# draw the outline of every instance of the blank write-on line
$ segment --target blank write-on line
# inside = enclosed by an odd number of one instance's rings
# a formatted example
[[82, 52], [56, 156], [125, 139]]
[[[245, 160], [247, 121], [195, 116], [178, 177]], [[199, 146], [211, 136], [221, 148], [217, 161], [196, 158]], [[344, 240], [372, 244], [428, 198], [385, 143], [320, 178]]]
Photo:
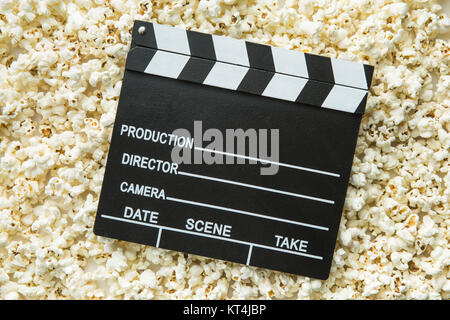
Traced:
[[165, 200], [175, 202], [193, 205], [197, 206], [210, 208], [219, 210], [232, 212], [245, 215], [252, 216], [265, 219], [277, 221], [285, 223], [293, 224], [311, 228], [327, 231], [329, 231], [329, 228], [312, 224], [305, 223], [276, 217], [265, 215], [247, 211], [229, 208], [200, 202], [188, 200], [167, 196]]
[[301, 194], [289, 192], [272, 188], [270, 188], [249, 184], [230, 180], [197, 174], [190, 173], [182, 171], [178, 171], [177, 174], [191, 177], [196, 178], [207, 180], [231, 184], [251, 188], [270, 192], [306, 199], [326, 203], [333, 204], [336, 203], [332, 200], [309, 196]]
[[[101, 217], [107, 219], [119, 221], [134, 224], [140, 225], [153, 228], [158, 228], [159, 232], [157, 242], [158, 242], [156, 247], [159, 247], [159, 244], [162, 231], [163, 230], [171, 231], [181, 233], [203, 237], [230, 242], [246, 245], [253, 247], [257, 247], [265, 249], [287, 253], [306, 257], [319, 260], [323, 260], [323, 257], [315, 255], [278, 248], [268, 246], [235, 239], [226, 238], [218, 236], [210, 235], [197, 232], [179, 229], [171, 227], [164, 226], [123, 218], [106, 215], [102, 214]], [[247, 259], [247, 264], [249, 263], [252, 253], [252, 249], [250, 249]]]
[[194, 147], [195, 150], [212, 153], [216, 153], [228, 156], [245, 159], [251, 160], [258, 161], [264, 164], [268, 164], [267, 163], [299, 170], [316, 173], [335, 177], [340, 177], [340, 175], [336, 173], [320, 170], [305, 167], [294, 165], [279, 162], [248, 156], [238, 154], [227, 152], [211, 149], [199, 147]]

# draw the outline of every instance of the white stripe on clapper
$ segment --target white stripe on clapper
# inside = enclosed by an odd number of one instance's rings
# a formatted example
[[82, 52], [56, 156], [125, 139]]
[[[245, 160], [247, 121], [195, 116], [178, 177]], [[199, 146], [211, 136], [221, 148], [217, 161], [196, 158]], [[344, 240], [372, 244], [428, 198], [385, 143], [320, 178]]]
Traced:
[[179, 53], [187, 55], [191, 54], [187, 36], [186, 30], [179, 28], [153, 23], [155, 37], [157, 44], [158, 50], [165, 50]]
[[275, 73], [262, 94], [264, 96], [286, 100], [291, 101], [295, 101], [306, 84], [308, 80], [301, 78]]
[[146, 68], [144, 73], [162, 76], [171, 78], [176, 79], [182, 71], [189, 59], [189, 56], [162, 51], [158, 50], [152, 58]]
[[305, 78], [309, 78], [305, 57], [304, 53], [277, 47], [272, 47], [271, 45], [271, 50], [274, 62], [276, 72]]
[[363, 64], [344, 60], [339, 59], [331, 58], [331, 62], [332, 66], [335, 83], [367, 90], [367, 83]]
[[249, 67], [249, 60], [246, 47], [245, 41], [223, 36], [212, 35], [213, 43], [217, 61], [240, 65]]
[[368, 92], [361, 89], [357, 89], [343, 86], [334, 85], [332, 89], [325, 100], [322, 104], [322, 107], [332, 109], [354, 113], [365, 96]]
[[212, 68], [203, 82], [203, 84], [218, 87], [234, 90], [236, 90], [242, 81], [246, 74], [249, 68], [220, 62], [216, 62]]

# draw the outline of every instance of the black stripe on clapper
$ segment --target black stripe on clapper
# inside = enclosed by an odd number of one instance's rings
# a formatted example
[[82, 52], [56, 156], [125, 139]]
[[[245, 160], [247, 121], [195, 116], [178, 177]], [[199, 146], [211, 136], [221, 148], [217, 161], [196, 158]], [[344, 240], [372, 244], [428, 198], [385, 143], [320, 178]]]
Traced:
[[257, 43], [246, 42], [247, 53], [248, 55], [250, 66], [252, 68], [260, 69], [268, 71], [275, 72], [275, 70], [271, 47], [266, 45], [257, 44]]
[[332, 66], [330, 58], [316, 55], [309, 54], [305, 53], [305, 58], [309, 76], [310, 79], [314, 80], [323, 81], [331, 83], [334, 83], [334, 78]]
[[354, 112], [354, 113], [363, 115], [365, 112], [367, 101], [368, 94], [366, 93], [364, 97], [357, 108]]
[[203, 83], [215, 63], [215, 61], [208, 60], [194, 57], [190, 57], [190, 58], [184, 67], [182, 71], [178, 77], [178, 79], [188, 81], [199, 83]]
[[[132, 46], [130, 47], [134, 47], [134, 43], [135, 44], [148, 47], [152, 48], [157, 49], [156, 36], [155, 38], [154, 28], [152, 23], [144, 23], [146, 22], [136, 20], [133, 27], [132, 36], [133, 41]], [[145, 31], [143, 34], [139, 34], [138, 30], [141, 26], [145, 27]], [[133, 42], [135, 41], [137, 42], [135, 43]]]
[[243, 92], [261, 95], [264, 91], [274, 74], [275, 73], [250, 68], [236, 90]]
[[308, 81], [299, 95], [296, 100], [296, 102], [307, 104], [315, 106], [320, 107], [323, 103], [332, 89], [333, 88], [333, 84], [311, 80]]
[[191, 54], [191, 56], [198, 57], [215, 61], [216, 60], [216, 56], [214, 48], [213, 40], [212, 39], [212, 35], [198, 32], [192, 31], [187, 30], [187, 36]]
[[149, 63], [152, 59], [156, 52], [156, 50], [152, 49], [136, 47], [137, 48], [132, 48], [129, 52], [126, 62], [126, 69], [135, 71], [144, 72]]
[[364, 65], [364, 70], [366, 78], [367, 84], [367, 88], [369, 88], [370, 89], [372, 81], [373, 74], [374, 70], [374, 67], [369, 65]]

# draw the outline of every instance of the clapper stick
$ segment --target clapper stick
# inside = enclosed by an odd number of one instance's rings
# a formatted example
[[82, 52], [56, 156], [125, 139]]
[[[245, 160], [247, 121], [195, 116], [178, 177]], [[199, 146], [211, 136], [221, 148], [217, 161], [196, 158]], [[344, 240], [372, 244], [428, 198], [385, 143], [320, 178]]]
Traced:
[[[133, 29], [133, 39], [128, 57], [94, 229], [95, 234], [199, 255], [323, 279], [328, 277], [348, 183], [361, 117], [364, 112], [373, 71], [371, 66], [268, 46], [230, 38], [196, 32], [137, 20]], [[227, 135], [239, 129], [245, 134], [240, 142], [239, 136]], [[269, 167], [276, 168], [275, 174], [260, 174]], [[238, 143], [248, 143], [244, 149], [236, 150]], [[183, 161], [175, 161], [176, 154], [186, 156]], [[261, 148], [267, 145], [271, 152], [263, 153]], [[224, 160], [211, 163], [211, 158]]]

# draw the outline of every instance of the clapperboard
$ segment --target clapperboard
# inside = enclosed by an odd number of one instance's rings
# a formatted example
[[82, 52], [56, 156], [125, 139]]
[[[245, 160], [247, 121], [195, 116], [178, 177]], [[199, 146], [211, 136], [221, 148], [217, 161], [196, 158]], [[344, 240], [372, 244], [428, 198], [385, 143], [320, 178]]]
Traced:
[[[136, 20], [133, 30], [131, 47], [128, 56], [94, 229], [96, 235], [118, 239], [321, 279], [328, 277], [348, 183], [361, 117], [364, 112], [373, 72], [372, 66], [284, 49], [221, 36], [207, 34]], [[213, 139], [205, 139], [206, 133], [223, 133], [224, 141], [230, 128], [244, 133], [244, 142], [249, 142], [242, 153], [237, 152], [237, 140], [234, 149], [212, 148]], [[257, 134], [257, 148], [250, 146], [252, 132]], [[278, 168], [276, 174], [262, 174], [264, 168]], [[268, 146], [265, 154], [260, 153], [264, 145]], [[278, 152], [278, 157], [268, 157]]]

